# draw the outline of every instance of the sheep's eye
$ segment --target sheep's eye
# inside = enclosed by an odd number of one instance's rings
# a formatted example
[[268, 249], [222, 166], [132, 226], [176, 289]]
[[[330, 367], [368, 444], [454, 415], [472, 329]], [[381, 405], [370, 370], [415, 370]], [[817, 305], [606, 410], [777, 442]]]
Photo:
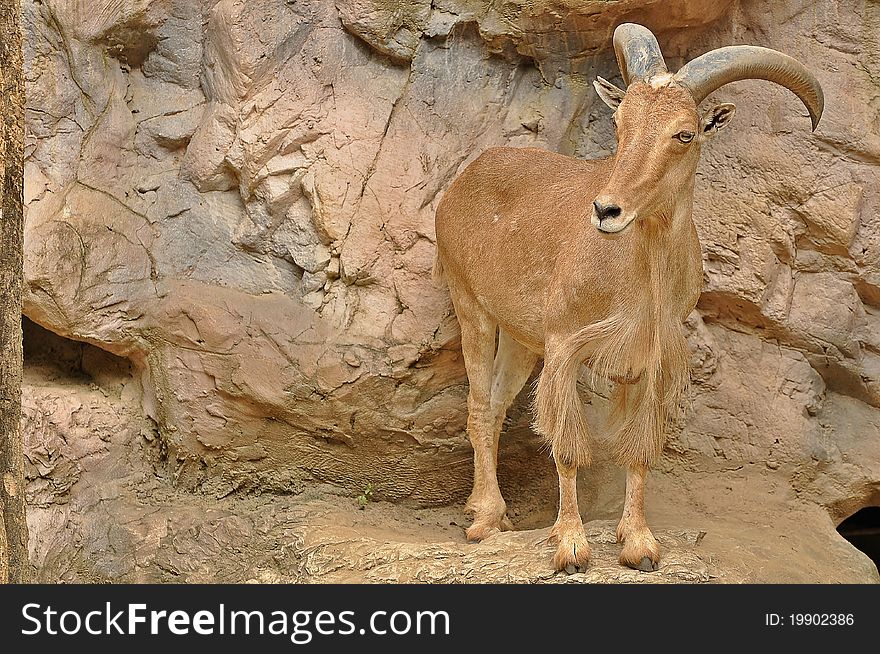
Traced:
[[689, 131], [683, 131], [678, 133], [673, 137], [683, 143], [688, 143], [692, 141], [694, 137], [694, 133]]

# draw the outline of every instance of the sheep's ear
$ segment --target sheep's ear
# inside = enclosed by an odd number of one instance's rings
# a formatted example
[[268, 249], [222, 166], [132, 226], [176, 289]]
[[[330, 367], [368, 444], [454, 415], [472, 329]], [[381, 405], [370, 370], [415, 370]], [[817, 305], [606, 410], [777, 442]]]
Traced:
[[728, 103], [723, 103], [710, 108], [703, 116], [701, 120], [700, 129], [701, 134], [704, 139], [712, 137], [719, 131], [729, 124], [734, 114], [736, 109], [735, 105]]
[[596, 79], [593, 83], [595, 90], [602, 101], [613, 110], [615, 111], [625, 96], [625, 92], [598, 75]]

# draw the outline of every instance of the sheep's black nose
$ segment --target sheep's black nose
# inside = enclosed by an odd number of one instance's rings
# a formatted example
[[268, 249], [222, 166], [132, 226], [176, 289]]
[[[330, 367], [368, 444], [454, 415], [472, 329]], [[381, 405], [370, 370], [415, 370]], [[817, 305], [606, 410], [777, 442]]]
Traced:
[[615, 204], [602, 205], [598, 201], [594, 201], [593, 204], [597, 217], [600, 222], [605, 219], [618, 217], [621, 213], [621, 210], [619, 206]]

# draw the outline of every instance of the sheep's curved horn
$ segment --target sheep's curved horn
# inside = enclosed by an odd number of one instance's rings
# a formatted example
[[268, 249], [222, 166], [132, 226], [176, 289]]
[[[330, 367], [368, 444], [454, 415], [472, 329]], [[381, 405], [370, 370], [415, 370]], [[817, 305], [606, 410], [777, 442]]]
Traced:
[[633, 82], [647, 79], [659, 73], [666, 73], [667, 69], [657, 40], [653, 33], [645, 27], [634, 23], [625, 23], [620, 25], [615, 29], [613, 37], [613, 44], [616, 57], [624, 82], [628, 86]]
[[824, 94], [818, 81], [801, 63], [789, 56], [768, 48], [740, 45], [719, 48], [702, 55], [689, 62], [674, 75], [674, 80], [690, 91], [697, 104], [714, 91], [726, 84], [745, 79], [761, 79], [770, 81], [789, 89], [800, 98], [810, 115], [814, 132], [824, 109]]

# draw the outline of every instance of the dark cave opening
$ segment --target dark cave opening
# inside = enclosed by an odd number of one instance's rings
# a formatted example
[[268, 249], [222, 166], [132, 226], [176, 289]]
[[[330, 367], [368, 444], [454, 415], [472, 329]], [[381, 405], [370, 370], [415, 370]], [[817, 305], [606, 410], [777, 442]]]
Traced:
[[70, 382], [93, 383], [110, 388], [129, 381], [132, 377], [132, 367], [129, 360], [112, 354], [88, 343], [77, 341], [63, 337], [44, 328], [22, 315], [23, 351], [26, 380], [30, 374], [38, 374], [50, 379], [65, 379]]
[[880, 507], [874, 506], [869, 506], [858, 511], [839, 524], [837, 531], [855, 547], [867, 555], [880, 570]]

